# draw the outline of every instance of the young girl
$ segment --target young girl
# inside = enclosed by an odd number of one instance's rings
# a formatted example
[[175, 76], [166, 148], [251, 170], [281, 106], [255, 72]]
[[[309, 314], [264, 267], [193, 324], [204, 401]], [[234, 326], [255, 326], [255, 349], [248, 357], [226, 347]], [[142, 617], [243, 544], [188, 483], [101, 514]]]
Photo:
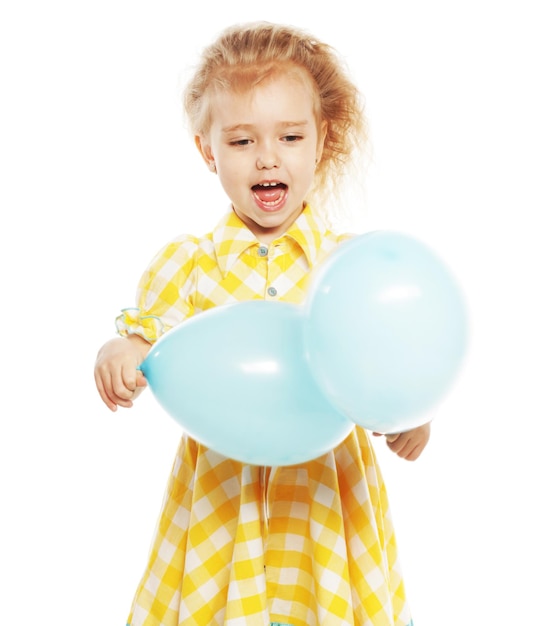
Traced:
[[[217, 175], [232, 205], [211, 233], [201, 237], [179, 236], [160, 251], [145, 272], [139, 285], [136, 308], [127, 309], [116, 319], [120, 336], [106, 343], [99, 352], [94, 375], [100, 395], [108, 408], [128, 407], [147, 383], [137, 368], [154, 342], [165, 332], [191, 316], [212, 307], [248, 299], [283, 300], [298, 303], [304, 300], [309, 272], [341, 241], [326, 225], [321, 212], [323, 192], [331, 191], [349, 165], [355, 148], [366, 136], [360, 96], [331, 48], [297, 29], [259, 22], [227, 29], [203, 54], [202, 59], [185, 92], [185, 106], [198, 149], [209, 169]], [[173, 467], [147, 567], [136, 593], [128, 623], [132, 626], [268, 626], [412, 625], [399, 566], [385, 488], [366, 432], [358, 426], [336, 449], [310, 462], [290, 467], [262, 467], [242, 464], [204, 447], [184, 434]], [[387, 439], [390, 448], [404, 458], [416, 459], [428, 441], [428, 425]]]

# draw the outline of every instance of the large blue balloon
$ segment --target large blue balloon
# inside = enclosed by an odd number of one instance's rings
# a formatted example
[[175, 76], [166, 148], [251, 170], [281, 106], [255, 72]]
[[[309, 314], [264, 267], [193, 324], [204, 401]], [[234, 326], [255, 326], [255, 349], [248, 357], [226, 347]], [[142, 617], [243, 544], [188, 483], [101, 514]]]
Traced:
[[321, 388], [337, 409], [362, 426], [383, 433], [400, 432], [419, 426], [428, 420], [427, 413], [446, 393], [457, 374], [465, 351], [467, 332], [467, 314], [462, 294], [454, 278], [436, 255], [424, 244], [406, 235], [387, 231], [375, 231], [352, 239], [341, 245], [320, 267], [313, 277], [306, 307], [304, 338], [312, 373]]
[[194, 438], [208, 447], [238, 461], [259, 465], [292, 465], [316, 458], [338, 445], [355, 426], [334, 408], [320, 391], [313, 379], [306, 361], [302, 339], [302, 311], [297, 305], [257, 300], [214, 308], [191, 318], [170, 331], [155, 344], [141, 366], [153, 394], [161, 405]]

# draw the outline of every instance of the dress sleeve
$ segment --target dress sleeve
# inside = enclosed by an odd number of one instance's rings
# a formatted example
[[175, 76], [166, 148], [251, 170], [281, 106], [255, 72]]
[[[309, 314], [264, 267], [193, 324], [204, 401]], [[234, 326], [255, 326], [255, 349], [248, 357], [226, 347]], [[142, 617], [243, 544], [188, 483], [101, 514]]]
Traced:
[[195, 290], [198, 246], [198, 240], [190, 236], [182, 236], [168, 244], [159, 251], [141, 277], [137, 290], [135, 307], [123, 309], [116, 319], [116, 328], [121, 337], [136, 333], [152, 344], [163, 334], [194, 314], [193, 298]]

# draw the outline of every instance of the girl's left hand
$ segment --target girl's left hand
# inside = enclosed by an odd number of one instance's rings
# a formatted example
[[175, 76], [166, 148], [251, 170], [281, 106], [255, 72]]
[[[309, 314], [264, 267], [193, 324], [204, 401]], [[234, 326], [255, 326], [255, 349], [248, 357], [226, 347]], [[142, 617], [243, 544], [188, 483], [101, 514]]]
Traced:
[[[388, 447], [400, 457], [410, 461], [416, 460], [420, 455], [428, 443], [430, 436], [430, 422], [411, 430], [400, 433], [385, 435]], [[381, 434], [374, 432], [374, 436], [381, 436]]]

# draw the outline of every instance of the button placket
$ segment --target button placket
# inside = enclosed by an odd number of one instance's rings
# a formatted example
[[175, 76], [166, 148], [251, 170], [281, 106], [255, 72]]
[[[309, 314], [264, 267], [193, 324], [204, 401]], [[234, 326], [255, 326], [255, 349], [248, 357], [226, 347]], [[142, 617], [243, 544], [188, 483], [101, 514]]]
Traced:
[[[268, 264], [267, 279], [269, 284], [270, 278], [270, 262], [272, 259], [274, 250], [267, 246], [262, 244], [260, 244], [257, 250], [258, 257], [265, 258]], [[277, 296], [278, 292], [275, 286], [269, 286], [266, 290], [267, 295], [272, 298]]]

